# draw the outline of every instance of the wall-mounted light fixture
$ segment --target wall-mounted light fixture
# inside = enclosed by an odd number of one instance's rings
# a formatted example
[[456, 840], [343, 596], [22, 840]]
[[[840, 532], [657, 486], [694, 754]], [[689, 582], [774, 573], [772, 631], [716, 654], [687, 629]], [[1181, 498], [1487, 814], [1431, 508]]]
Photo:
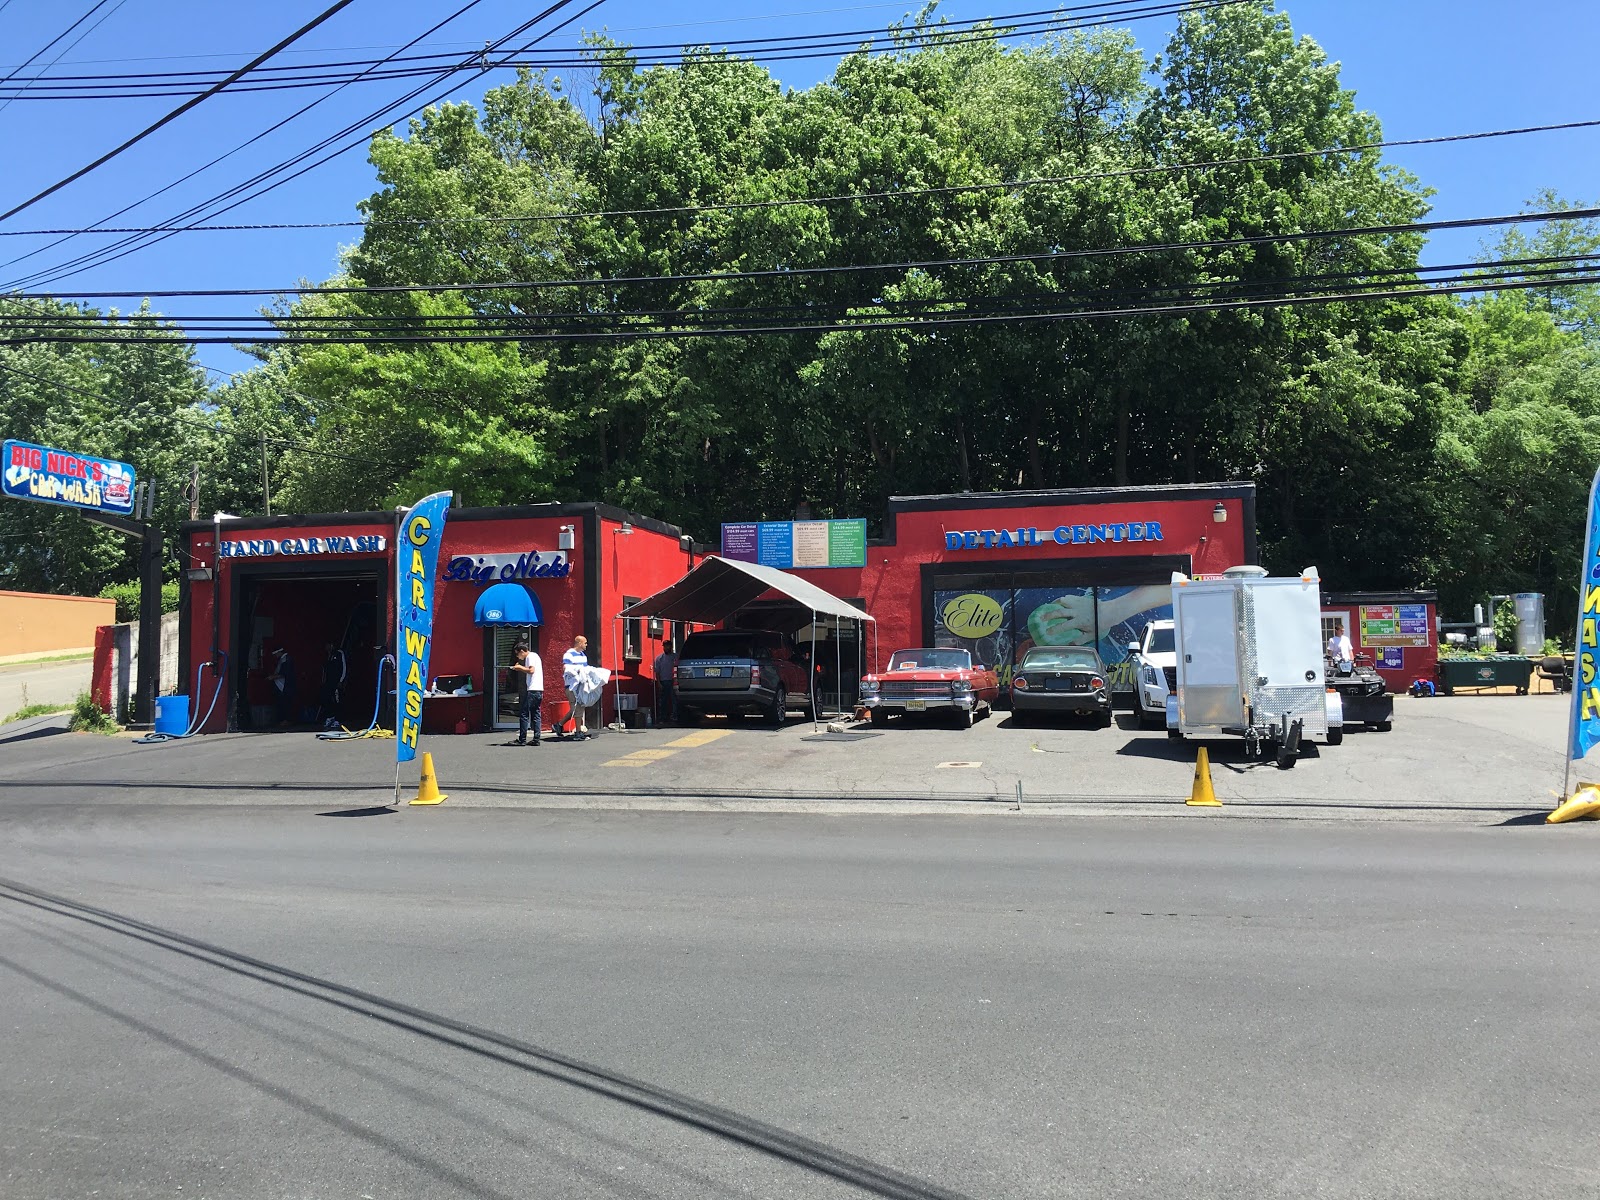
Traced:
[[213, 577], [213, 570], [209, 567], [190, 568], [186, 572], [187, 579], [193, 582], [199, 582], [210, 581]]
[[1227, 522], [1227, 510], [1224, 504], [1219, 501], [1216, 504], [1212, 512], [1214, 522], [1219, 524]]
[[631, 536], [634, 530], [632, 523], [624, 519], [618, 527], [617, 532], [620, 536]]
[[558, 534], [558, 549], [570, 551], [575, 548], [575, 525], [567, 524], [559, 527]]

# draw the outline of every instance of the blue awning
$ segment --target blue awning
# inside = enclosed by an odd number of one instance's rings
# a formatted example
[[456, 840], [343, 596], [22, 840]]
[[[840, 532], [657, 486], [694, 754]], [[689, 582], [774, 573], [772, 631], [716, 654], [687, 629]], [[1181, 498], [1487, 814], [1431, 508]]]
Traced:
[[542, 610], [538, 599], [519, 583], [501, 582], [488, 587], [477, 600], [474, 611], [474, 623], [479, 626], [542, 626]]

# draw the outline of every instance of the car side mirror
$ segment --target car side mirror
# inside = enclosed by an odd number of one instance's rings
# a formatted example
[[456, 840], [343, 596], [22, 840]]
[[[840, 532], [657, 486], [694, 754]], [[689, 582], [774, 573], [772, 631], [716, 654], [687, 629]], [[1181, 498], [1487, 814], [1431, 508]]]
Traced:
[[1138, 642], [1129, 642], [1126, 647], [1127, 651], [1132, 655], [1136, 655], [1140, 653], [1140, 647]]

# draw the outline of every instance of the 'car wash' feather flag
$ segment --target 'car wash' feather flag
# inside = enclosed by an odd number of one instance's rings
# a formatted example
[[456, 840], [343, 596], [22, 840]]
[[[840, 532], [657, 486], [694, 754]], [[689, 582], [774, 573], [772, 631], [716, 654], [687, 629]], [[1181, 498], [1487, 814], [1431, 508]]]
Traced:
[[397, 568], [397, 707], [396, 722], [397, 764], [416, 758], [431, 644], [433, 621], [434, 580], [441, 541], [452, 493], [446, 490], [426, 497], [405, 513], [396, 550]]

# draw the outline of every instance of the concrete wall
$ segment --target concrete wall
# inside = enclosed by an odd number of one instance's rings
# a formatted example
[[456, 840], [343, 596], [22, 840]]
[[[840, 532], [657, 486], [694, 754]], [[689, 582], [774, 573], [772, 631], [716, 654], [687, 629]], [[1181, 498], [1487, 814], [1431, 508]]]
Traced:
[[110, 599], [0, 591], [0, 660], [81, 650], [87, 652], [95, 646], [95, 628], [115, 622], [115, 602]]

